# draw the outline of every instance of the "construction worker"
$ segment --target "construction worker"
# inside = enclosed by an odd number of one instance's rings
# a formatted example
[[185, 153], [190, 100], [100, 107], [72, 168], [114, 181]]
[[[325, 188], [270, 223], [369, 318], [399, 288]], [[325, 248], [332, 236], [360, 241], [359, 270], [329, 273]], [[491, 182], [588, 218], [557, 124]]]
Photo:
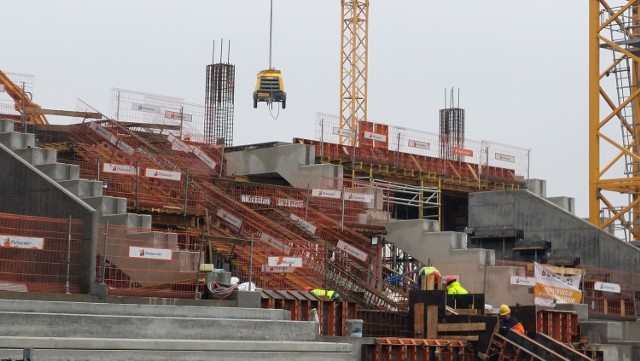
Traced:
[[450, 295], [456, 296], [457, 295], [465, 295], [470, 293], [464, 288], [461, 285], [457, 280], [458, 279], [454, 276], [448, 276], [446, 279], [446, 284], [447, 294]]
[[435, 267], [431, 266], [425, 266], [421, 267], [418, 273], [418, 288], [420, 289], [422, 284], [422, 280], [424, 276], [426, 279], [429, 275], [433, 275], [434, 281], [434, 288], [436, 288], [440, 281], [440, 277], [441, 277], [440, 273]]
[[520, 334], [525, 335], [525, 331], [522, 323], [518, 321], [515, 317], [511, 316], [511, 312], [510, 308], [506, 304], [502, 304], [499, 309], [499, 316], [500, 334], [506, 334], [510, 330]]
[[337, 292], [333, 290], [315, 289], [314, 289], [309, 290], [309, 291], [319, 297], [327, 297], [329, 300], [334, 301], [339, 301], [341, 300], [340, 296]]

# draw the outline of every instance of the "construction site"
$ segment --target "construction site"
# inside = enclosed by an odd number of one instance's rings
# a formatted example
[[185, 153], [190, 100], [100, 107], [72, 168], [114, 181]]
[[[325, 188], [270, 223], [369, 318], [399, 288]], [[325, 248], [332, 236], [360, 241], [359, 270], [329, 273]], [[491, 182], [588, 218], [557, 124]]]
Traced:
[[[465, 135], [465, 114], [455, 90], [446, 90], [447, 105], [439, 110], [437, 133], [371, 121], [367, 113], [368, 29], [369, 1], [343, 1], [339, 114], [316, 113], [314, 136], [241, 145], [234, 144], [234, 104], [242, 95], [236, 93], [236, 72], [255, 72], [222, 60], [206, 65], [204, 104], [192, 104], [179, 97], [115, 88], [110, 91], [110, 109], [98, 109], [80, 100], [72, 111], [40, 102], [31, 75], [0, 68], [0, 165], [5, 173], [0, 182], [0, 360], [327, 360], [511, 360], [576, 360], [621, 361], [640, 360], [640, 139], [640, 107], [638, 15], [640, 0], [612, 6], [603, 0], [589, 0], [589, 122], [589, 218], [577, 217], [573, 197], [546, 197], [546, 180], [529, 178], [530, 150]], [[252, 106], [285, 111], [287, 99], [282, 74], [269, 61], [269, 69], [258, 72]], [[503, 305], [524, 325], [524, 335], [502, 327]], [[446, 285], [457, 279], [469, 293], [453, 295]], [[436, 267], [438, 274], [420, 274], [425, 266]], [[51, 117], [64, 117], [70, 121], [55, 125]], [[337, 297], [327, 297], [313, 290], [331, 291]]]

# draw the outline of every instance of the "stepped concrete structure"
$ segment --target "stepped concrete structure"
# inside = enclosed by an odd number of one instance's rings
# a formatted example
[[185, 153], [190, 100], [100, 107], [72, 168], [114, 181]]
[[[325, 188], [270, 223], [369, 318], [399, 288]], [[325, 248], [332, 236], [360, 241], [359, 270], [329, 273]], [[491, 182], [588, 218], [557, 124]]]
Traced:
[[234, 361], [277, 360], [315, 361], [326, 360], [357, 360], [355, 347], [347, 342], [320, 342], [318, 323], [314, 322], [290, 321], [289, 311], [281, 310], [222, 307], [193, 306], [122, 304], [63, 301], [19, 300], [0, 299], [0, 359], [22, 359], [24, 349], [33, 348], [33, 360], [228, 360]]

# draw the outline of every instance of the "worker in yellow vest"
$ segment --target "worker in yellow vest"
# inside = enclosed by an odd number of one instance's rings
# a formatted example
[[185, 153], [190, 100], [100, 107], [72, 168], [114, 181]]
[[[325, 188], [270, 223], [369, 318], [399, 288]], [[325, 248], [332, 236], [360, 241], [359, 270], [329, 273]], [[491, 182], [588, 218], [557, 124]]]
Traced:
[[446, 278], [446, 282], [447, 294], [450, 295], [460, 295], [469, 294], [469, 292], [464, 288], [461, 285], [457, 280], [458, 279], [454, 276], [449, 276]]
[[316, 289], [312, 289], [309, 291], [319, 297], [327, 297], [329, 300], [334, 301], [339, 301], [341, 300], [340, 296], [337, 292], [333, 290]]
[[422, 266], [418, 272], [418, 289], [420, 289], [422, 282], [423, 277], [427, 278], [430, 274], [434, 276], [434, 284], [435, 288], [438, 288], [438, 285], [440, 281], [440, 277], [441, 277], [440, 273], [435, 267], [431, 266]]

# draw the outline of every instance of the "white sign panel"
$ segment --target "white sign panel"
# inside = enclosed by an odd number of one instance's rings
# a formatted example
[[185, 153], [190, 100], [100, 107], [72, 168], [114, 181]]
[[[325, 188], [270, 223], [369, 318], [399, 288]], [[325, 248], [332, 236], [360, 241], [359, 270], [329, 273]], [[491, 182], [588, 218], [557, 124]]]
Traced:
[[341, 191], [328, 189], [312, 189], [312, 196], [336, 199], [340, 199], [341, 197]]
[[163, 179], [176, 181], [180, 181], [181, 179], [181, 173], [179, 172], [163, 170], [154, 169], [150, 168], [146, 168], [145, 171], [145, 175], [146, 177]]
[[192, 114], [183, 113], [165, 110], [164, 115], [166, 119], [181, 121], [179, 120], [191, 122], [192, 120]]
[[291, 252], [291, 248], [287, 245], [282, 242], [263, 232], [259, 232], [258, 238], [264, 241], [275, 248], [280, 250], [288, 256]]
[[268, 197], [259, 196], [243, 194], [241, 196], [241, 202], [246, 203], [253, 204], [266, 205], [270, 205], [270, 198]]
[[296, 257], [271, 256], [268, 259], [268, 266], [273, 267], [290, 267], [299, 268], [303, 267], [302, 258]]
[[95, 122], [90, 122], [89, 127], [98, 133], [102, 137], [115, 146], [129, 154], [133, 154], [134, 150], [131, 146], [121, 141], [114, 135], [99, 125]]
[[188, 145], [182, 141], [178, 138], [170, 134], [170, 135], [167, 136], [167, 140], [172, 144], [172, 150], [176, 150], [188, 153], [192, 151], [192, 147]]
[[511, 276], [510, 279], [510, 284], [513, 285], [529, 286], [531, 287], [535, 286], [535, 278], [533, 277], [512, 276]]
[[362, 261], [362, 262], [366, 262], [368, 258], [368, 255], [364, 252], [357, 248], [348, 244], [345, 242], [341, 240], [339, 240], [336, 246], [337, 248], [342, 250], [347, 253]]
[[345, 200], [349, 201], [353, 201], [367, 203], [372, 201], [374, 196], [370, 194], [358, 193], [349, 192], [345, 191]]
[[44, 249], [44, 238], [34, 237], [28, 237], [9, 235], [0, 235], [0, 248], [13, 248], [32, 249], [36, 249], [40, 250]]
[[240, 229], [242, 223], [241, 219], [233, 215], [222, 209], [219, 209], [216, 215], [223, 220], [229, 223], [235, 227], [239, 229]]
[[103, 172], [107, 173], [111, 173], [131, 175], [136, 175], [137, 173], [137, 169], [135, 166], [129, 165], [125, 165], [109, 163], [103, 163]]
[[172, 260], [172, 253], [171, 249], [163, 249], [151, 248], [137, 247], [129, 246], [129, 258], [140, 258], [160, 260]]
[[516, 159], [515, 156], [511, 155], [503, 154], [495, 152], [495, 159], [501, 161], [509, 162], [511, 163], [515, 163]]
[[3, 84], [0, 84], [0, 92], [4, 92], [5, 90], [5, 88]]
[[201, 148], [195, 147], [194, 146], [193, 152], [196, 156], [206, 164], [209, 168], [214, 169], [215, 169], [217, 163], [213, 160], [206, 154], [199, 149]]
[[621, 292], [621, 288], [619, 284], [614, 283], [610, 283], [598, 281], [594, 283], [594, 291], [602, 291], [606, 292], [619, 293]]
[[268, 273], [292, 273], [296, 270], [295, 269], [294, 267], [285, 267], [279, 266], [281, 267], [275, 266], [276, 267], [269, 266], [265, 264], [262, 264], [262, 271]]
[[355, 137], [355, 132], [351, 130], [334, 127], [333, 130], [333, 134], [342, 136], [351, 137]]
[[276, 204], [277, 202], [277, 206], [281, 207], [300, 208], [304, 208], [304, 201], [295, 199], [292, 199], [278, 198]]
[[298, 217], [292, 213], [291, 212], [290, 217], [291, 219], [303, 228], [307, 230], [310, 234], [315, 234], [317, 227], [306, 221]]
[[430, 148], [430, 143], [426, 142], [409, 139], [408, 142], [408, 146], [411, 147], [416, 148], [429, 150]]
[[146, 104], [136, 103], [132, 103], [132, 109], [138, 111], [139, 111], [156, 114], [162, 114], [161, 107], [157, 106], [158, 105]]
[[382, 142], [386, 142], [386, 136], [381, 134], [365, 131], [364, 134], [364, 138]]

